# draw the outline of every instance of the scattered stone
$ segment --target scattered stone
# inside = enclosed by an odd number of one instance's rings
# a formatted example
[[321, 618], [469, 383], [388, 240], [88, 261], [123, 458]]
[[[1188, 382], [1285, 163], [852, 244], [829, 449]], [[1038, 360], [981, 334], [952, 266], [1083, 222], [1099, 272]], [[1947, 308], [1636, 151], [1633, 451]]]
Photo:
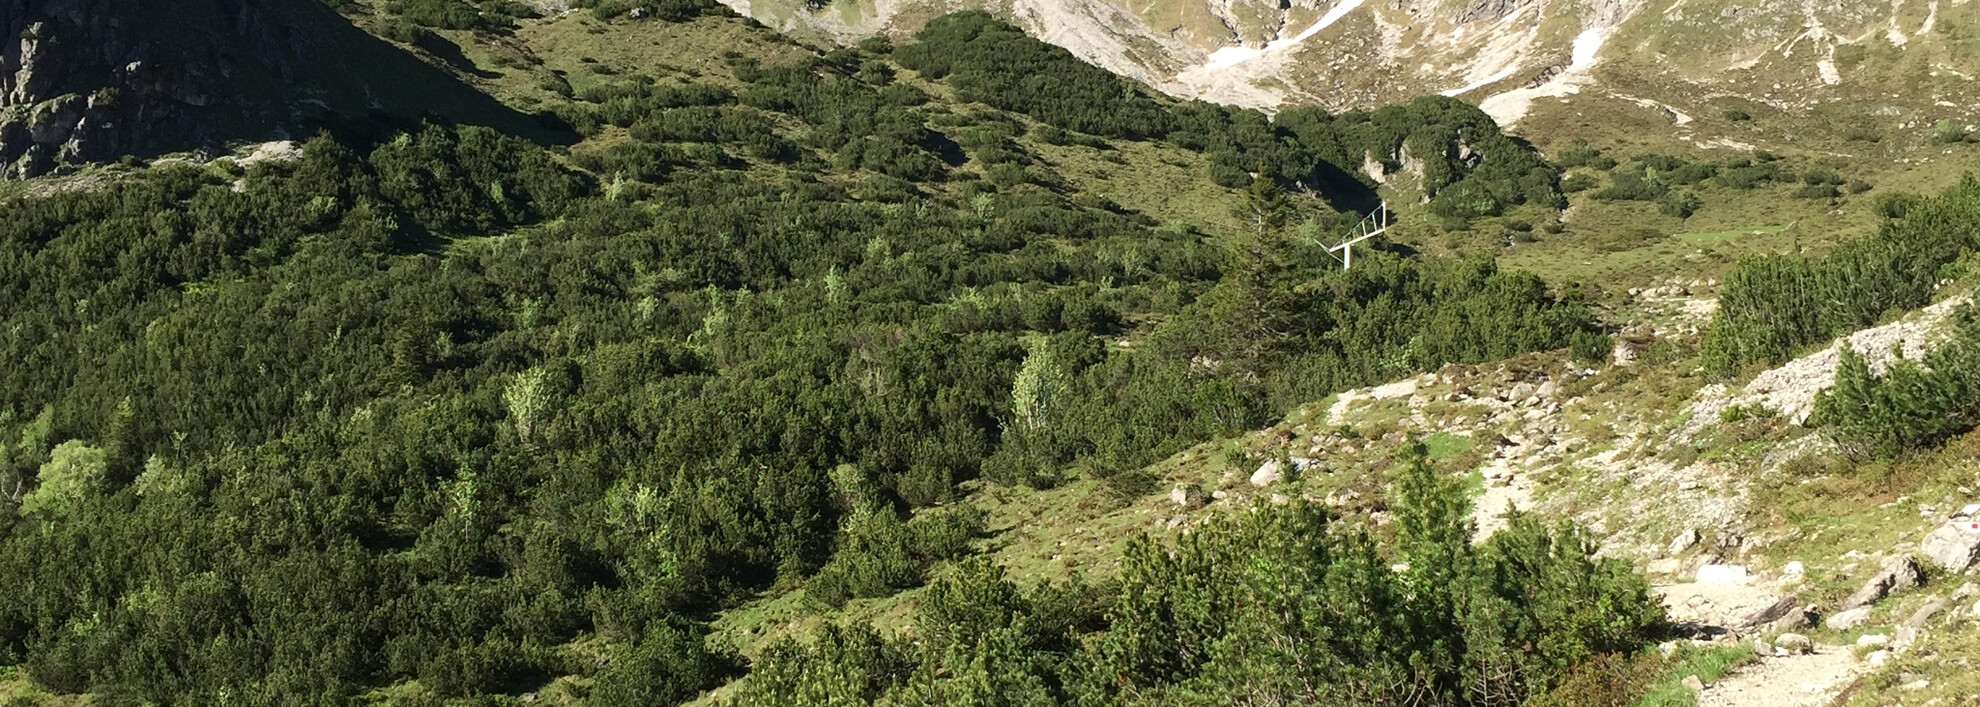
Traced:
[[1814, 644], [1807, 636], [1797, 633], [1784, 633], [1777, 636], [1773, 642], [1776, 647], [1791, 654], [1812, 654], [1814, 650]]
[[1170, 499], [1174, 505], [1185, 510], [1192, 510], [1201, 507], [1207, 503], [1200, 488], [1192, 485], [1178, 485], [1171, 490]]
[[1757, 655], [1763, 657], [1772, 657], [1785, 653], [1777, 653], [1777, 648], [1764, 639], [1756, 637], [1752, 640], [1752, 645]]
[[1949, 572], [1963, 572], [1980, 560], [1980, 519], [1969, 518], [1950, 520], [1926, 536], [1920, 543], [1920, 552], [1930, 561]]
[[1747, 569], [1743, 565], [1706, 564], [1699, 567], [1696, 574], [1695, 581], [1700, 584], [1727, 585], [1745, 584], [1748, 580], [1749, 576]]
[[1682, 681], [1683, 686], [1694, 692], [1700, 692], [1705, 691], [1706, 687], [1700, 678], [1696, 675], [1687, 675]]
[[1894, 633], [1890, 646], [1894, 650], [1902, 652], [1908, 649], [1921, 636], [1921, 629], [1901, 625]]
[[1770, 604], [1754, 610], [1739, 619], [1735, 625], [1736, 628], [1749, 629], [1774, 622], [1788, 615], [1798, 604], [1798, 599], [1794, 596], [1790, 595], [1781, 597]]
[[1864, 661], [1873, 666], [1881, 666], [1887, 663], [1892, 655], [1889, 650], [1877, 650], [1867, 654]]
[[1803, 563], [1799, 561], [1791, 561], [1784, 566], [1782, 570], [1782, 579], [1785, 581], [1800, 582], [1805, 576], [1805, 567]]
[[1680, 554], [1699, 543], [1702, 539], [1701, 532], [1694, 527], [1681, 533], [1672, 540], [1667, 549], [1667, 554], [1674, 555]]
[[1270, 497], [1270, 502], [1274, 505], [1282, 506], [1287, 504], [1290, 500], [1286, 494], [1280, 493], [1273, 493]]
[[1819, 616], [1812, 610], [1806, 607], [1800, 607], [1788, 611], [1785, 615], [1768, 625], [1769, 630], [1777, 632], [1792, 632], [1814, 627], [1818, 624]]
[[1921, 678], [1917, 680], [1903, 684], [1901, 688], [1908, 691], [1916, 691], [1929, 688], [1931, 684], [1930, 680]]
[[1833, 630], [1846, 631], [1861, 625], [1868, 617], [1870, 613], [1870, 607], [1860, 607], [1835, 613], [1825, 620], [1824, 625]]
[[1860, 647], [1881, 647], [1890, 644], [1890, 636], [1883, 634], [1865, 634], [1858, 637], [1854, 645]]
[[1941, 597], [1933, 600], [1920, 607], [1901, 625], [1913, 629], [1922, 628], [1935, 616], [1946, 608], [1951, 602], [1950, 598]]
[[1265, 461], [1249, 478], [1249, 482], [1252, 486], [1263, 488], [1279, 481], [1281, 477], [1280, 463], [1274, 459]]
[[1646, 574], [1659, 575], [1677, 575], [1682, 569], [1682, 562], [1675, 558], [1663, 558], [1647, 562], [1645, 569]]
[[1674, 641], [1666, 641], [1659, 644], [1658, 649], [1661, 657], [1668, 658], [1672, 656], [1677, 651], [1677, 643]]
[[1879, 573], [1843, 602], [1841, 606], [1845, 611], [1871, 605], [1889, 595], [1892, 591], [1920, 586], [1923, 581], [1921, 569], [1915, 560], [1908, 555], [1902, 555], [1887, 562]]

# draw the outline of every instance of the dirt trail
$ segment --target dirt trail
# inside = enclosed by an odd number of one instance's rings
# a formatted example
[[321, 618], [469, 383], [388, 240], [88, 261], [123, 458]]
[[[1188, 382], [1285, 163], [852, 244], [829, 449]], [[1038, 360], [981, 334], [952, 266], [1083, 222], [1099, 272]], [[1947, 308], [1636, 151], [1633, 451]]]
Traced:
[[[1725, 675], [1698, 694], [1700, 707], [1822, 707], [1830, 702], [1871, 667], [1853, 655], [1848, 647], [1817, 644], [1813, 653], [1760, 658]], [[1724, 626], [1755, 610], [1771, 604], [1787, 591], [1778, 583], [1754, 577], [1742, 583], [1711, 584], [1685, 583], [1657, 587], [1673, 621]]]
[[1840, 646], [1818, 646], [1814, 654], [1762, 659], [1728, 674], [1699, 694], [1699, 707], [1824, 707], [1868, 669], [1868, 665], [1854, 657], [1848, 649]]

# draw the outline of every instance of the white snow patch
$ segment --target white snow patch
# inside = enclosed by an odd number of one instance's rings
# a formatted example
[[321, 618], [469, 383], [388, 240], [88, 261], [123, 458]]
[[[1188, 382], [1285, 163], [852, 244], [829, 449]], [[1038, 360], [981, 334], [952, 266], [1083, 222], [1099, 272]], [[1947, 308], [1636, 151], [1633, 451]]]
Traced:
[[1275, 40], [1258, 49], [1243, 47], [1223, 47], [1209, 54], [1201, 69], [1222, 69], [1238, 65], [1268, 53], [1280, 51], [1300, 43], [1335, 23], [1349, 12], [1359, 7], [1366, 0], [1343, 0], [1332, 7], [1321, 18], [1294, 37]]
[[1442, 96], [1457, 96], [1504, 79], [1510, 76], [1516, 71], [1517, 67], [1508, 66], [1483, 78], [1461, 87], [1443, 91]]
[[1886, 39], [1895, 46], [1902, 47], [1907, 43], [1908, 38], [1899, 27], [1899, 18], [1904, 0], [1892, 0], [1892, 13], [1886, 35]]
[[1603, 27], [1587, 29], [1580, 34], [1571, 42], [1571, 61], [1567, 71], [1571, 72], [1592, 66], [1596, 59], [1596, 55], [1610, 33], [1610, 28]]
[[1597, 54], [1612, 31], [1612, 27], [1593, 27], [1585, 30], [1575, 37], [1571, 45], [1571, 60], [1565, 70], [1548, 82], [1539, 86], [1516, 89], [1491, 96], [1482, 101], [1479, 107], [1502, 126], [1517, 122], [1529, 111], [1534, 100], [1543, 97], [1561, 97], [1577, 93], [1583, 84], [1590, 80], [1586, 72], [1598, 62]]
[[1824, 84], [1833, 85], [1840, 83], [1841, 77], [1838, 69], [1834, 61], [1828, 57], [1817, 61], [1816, 66], [1821, 79]]

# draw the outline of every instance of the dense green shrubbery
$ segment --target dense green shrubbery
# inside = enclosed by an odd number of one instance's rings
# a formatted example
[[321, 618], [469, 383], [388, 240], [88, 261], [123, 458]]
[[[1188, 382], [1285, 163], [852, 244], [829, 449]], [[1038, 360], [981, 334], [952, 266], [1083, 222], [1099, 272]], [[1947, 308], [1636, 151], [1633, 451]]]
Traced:
[[410, 24], [419, 27], [456, 30], [495, 30], [511, 27], [515, 18], [535, 17], [535, 11], [527, 5], [509, 0], [482, 0], [478, 3], [467, 0], [390, 0], [385, 6], [386, 10], [397, 15]]
[[1809, 345], [1824, 341], [1844, 332], [1873, 324], [1884, 315], [1924, 305], [1945, 274], [1944, 268], [1980, 247], [1973, 224], [1980, 223], [1980, 181], [1969, 176], [1934, 199], [1887, 199], [1884, 211], [1894, 217], [1874, 236], [1844, 242], [1826, 256], [1815, 258], [1772, 256], [1742, 262], [1728, 278], [1721, 292], [1721, 306], [1704, 338], [1706, 368], [1718, 375], [1731, 375], [1752, 363], [1779, 364]]
[[637, 12], [643, 19], [648, 17], [671, 22], [684, 22], [704, 15], [728, 13], [716, 0], [573, 0], [571, 6], [590, 9], [594, 17], [603, 20], [627, 15]]
[[1859, 458], [1887, 458], [1906, 452], [1932, 448], [1980, 424], [1980, 315], [1968, 304], [1956, 312], [1954, 336], [1927, 355], [1922, 363], [1897, 358], [1881, 373], [1873, 373], [1863, 355], [1851, 349], [1843, 352], [1832, 389], [1819, 394], [1810, 424], [1828, 427], [1846, 453]]
[[961, 100], [979, 102], [1021, 113], [1059, 127], [1097, 135], [1127, 138], [1161, 137], [1172, 129], [1173, 120], [1163, 106], [1145, 89], [1076, 58], [1066, 50], [1028, 37], [1022, 31], [983, 12], [960, 12], [930, 21], [917, 35], [917, 42], [897, 48], [892, 55], [900, 64], [932, 79], [946, 79]]
[[1244, 187], [1258, 174], [1291, 188], [1303, 188], [1326, 195], [1344, 207], [1369, 208], [1371, 190], [1355, 175], [1369, 158], [1395, 171], [1404, 162], [1422, 165], [1422, 186], [1434, 214], [1456, 220], [1498, 214], [1510, 206], [1531, 203], [1557, 208], [1564, 206], [1555, 170], [1525, 144], [1503, 134], [1490, 118], [1469, 104], [1439, 96], [1425, 96], [1405, 105], [1332, 116], [1316, 108], [1291, 109], [1270, 117], [1260, 111], [1196, 102], [1167, 106], [1140, 86], [1083, 62], [1065, 50], [1028, 37], [1014, 27], [981, 12], [962, 12], [930, 22], [912, 43], [892, 53], [898, 61], [930, 78], [946, 78], [961, 98], [1025, 114], [1050, 126], [1040, 137], [1053, 145], [1070, 142], [1065, 130], [1126, 139], [1164, 138], [1209, 157], [1211, 180], [1230, 189]]
[[[936, 564], [967, 553], [982, 519], [951, 503], [964, 480], [1047, 485], [1080, 470], [1134, 490], [1140, 467], [1212, 436], [1257, 426], [1294, 404], [1453, 361], [1482, 361], [1533, 349], [1597, 350], [1602, 334], [1579, 299], [1485, 260], [1438, 262], [1373, 251], [1343, 274], [1323, 252], [1290, 242], [1278, 179], [1256, 180], [1246, 204], [1259, 226], [1232, 245], [1188, 228], [1163, 228], [1100, 197], [1067, 194], [1013, 139], [1021, 120], [996, 113], [930, 128], [928, 96], [870, 67], [876, 57], [840, 50], [791, 67], [732, 62], [742, 86], [629, 81], [591, 89], [564, 112], [582, 127], [625, 126], [626, 136], [579, 147], [569, 159], [485, 129], [430, 126], [375, 142], [312, 138], [299, 159], [236, 170], [171, 164], [97, 189], [0, 202], [0, 411], [0, 655], [47, 686], [129, 702], [345, 704], [369, 687], [413, 678], [438, 697], [523, 692], [552, 674], [591, 673], [601, 704], [670, 703], [734, 673], [734, 657], [702, 644], [707, 619], [764, 589], [797, 587], [831, 602], [919, 585]], [[1428, 155], [1450, 134], [1488, 152], [1476, 167], [1434, 174], [1493, 199], [1545, 196], [1539, 163], [1467, 109], [1431, 100], [1394, 112], [1264, 123], [1224, 112], [1261, 136], [1228, 151], [1304, 180], [1278, 150], [1385, 146]], [[1026, 598], [1042, 622], [1078, 618], [1076, 591]], [[603, 670], [562, 646], [584, 635], [616, 648]], [[1025, 637], [998, 650], [1051, 649], [1050, 638]], [[969, 179], [970, 162], [989, 165], [992, 180]], [[1078, 101], [1026, 104], [1047, 114]]]
[[866, 628], [831, 628], [810, 644], [787, 640], [764, 652], [735, 695], [738, 704], [837, 705], [882, 701], [930, 704], [1387, 704], [1518, 705], [1547, 694], [1596, 657], [1633, 653], [1655, 634], [1663, 618], [1644, 581], [1619, 560], [1595, 558], [1593, 545], [1572, 527], [1550, 528], [1521, 515], [1484, 544], [1474, 545], [1462, 487], [1432, 472], [1419, 445], [1401, 466], [1393, 504], [1400, 532], [1393, 548], [1381, 548], [1360, 530], [1343, 527], [1323, 509], [1261, 504], [1250, 513], [1230, 514], [1165, 548], [1143, 537], [1128, 546], [1117, 585], [1097, 589], [1079, 584], [1020, 589], [987, 562], [964, 563], [941, 577], [922, 597], [912, 641], [883, 638]]
[[[0, 547], [5, 587], [0, 593], [0, 646], [46, 685], [161, 701], [209, 701], [222, 691], [338, 702], [366, 684], [416, 677], [447, 694], [499, 693], [571, 668], [554, 646], [592, 631], [675, 655], [682, 639], [653, 636], [778, 582], [813, 576], [826, 598], [877, 594], [918, 583], [929, 564], [962, 551], [972, 531], [967, 518], [905, 511], [951, 498], [955, 483], [980, 475], [1008, 483], [1048, 483], [1080, 459], [1097, 474], [1119, 475], [1209, 436], [1260, 424], [1282, 405], [1430, 366], [1562, 346], [1592, 329], [1584, 309], [1555, 299], [1531, 276], [1497, 272], [1488, 262], [1428, 264], [1376, 253], [1345, 274], [1284, 243], [1233, 261], [1191, 232], [1149, 230], [1145, 222], [1021, 186], [966, 207], [922, 199], [913, 209], [849, 200], [841, 190], [794, 175], [783, 184], [697, 161], [637, 190], [616, 175], [605, 195], [536, 148], [478, 129], [425, 128], [360, 153], [319, 137], [293, 165], [257, 165], [237, 190], [210, 171], [172, 166], [101, 190], [0, 204], [5, 330], [3, 486], [27, 491]], [[1172, 319], [1133, 351], [1100, 340], [1165, 300]], [[717, 659], [664, 685], [626, 683], [627, 699], [681, 694], [725, 672]], [[871, 493], [847, 496], [826, 469], [858, 468]], [[527, 227], [486, 243], [448, 239]]]

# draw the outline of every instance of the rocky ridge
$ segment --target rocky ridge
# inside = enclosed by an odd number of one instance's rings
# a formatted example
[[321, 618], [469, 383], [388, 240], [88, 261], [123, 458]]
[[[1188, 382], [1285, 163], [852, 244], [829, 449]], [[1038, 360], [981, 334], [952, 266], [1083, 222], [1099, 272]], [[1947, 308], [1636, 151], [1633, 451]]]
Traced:
[[409, 118], [432, 113], [534, 136], [546, 135], [543, 127], [410, 53], [371, 36], [315, 0], [0, 0], [0, 149], [0, 178], [22, 178], [50, 173], [66, 166], [192, 150], [219, 150], [233, 144], [283, 139], [339, 119], [383, 113]]
[[1952, 27], [1971, 26], [1976, 5], [1967, 0], [1847, 0], [1843, 2], [1700, 0], [1386, 0], [1305, 0], [1277, 3], [1240, 0], [842, 0], [814, 10], [805, 0], [724, 0], [730, 7], [781, 29], [844, 42], [875, 34], [910, 35], [928, 18], [957, 9], [987, 9], [1099, 66], [1144, 81], [1172, 95], [1261, 108], [1315, 104], [1334, 110], [1377, 107], [1432, 92], [1476, 101], [1502, 123], [1515, 123], [1545, 101], [1598, 99], [1668, 125], [1704, 146], [1725, 138], [1700, 131], [1698, 118], [1718, 116], [1727, 105], [1802, 113], [1848, 98], [1875, 110], [1847, 130], [1927, 130], [1940, 119], [1968, 125], [1980, 121], [1980, 94], [1971, 85], [1980, 75], [1959, 68], [1973, 51]]

